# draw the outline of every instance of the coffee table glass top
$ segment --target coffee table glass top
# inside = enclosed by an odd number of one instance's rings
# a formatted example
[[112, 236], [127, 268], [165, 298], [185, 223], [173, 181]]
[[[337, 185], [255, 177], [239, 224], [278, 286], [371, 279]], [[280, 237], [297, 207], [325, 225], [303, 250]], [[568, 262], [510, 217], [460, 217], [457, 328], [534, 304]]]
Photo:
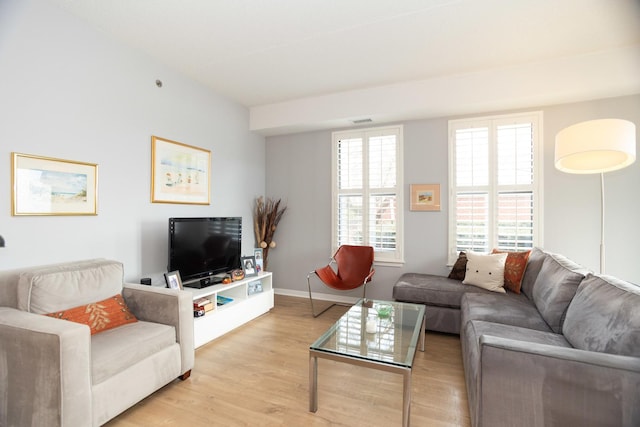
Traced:
[[423, 316], [425, 311], [425, 305], [375, 300], [366, 300], [372, 307], [368, 307], [360, 300], [317, 340], [310, 346], [311, 350], [322, 351], [377, 362], [411, 368], [420, 336]]

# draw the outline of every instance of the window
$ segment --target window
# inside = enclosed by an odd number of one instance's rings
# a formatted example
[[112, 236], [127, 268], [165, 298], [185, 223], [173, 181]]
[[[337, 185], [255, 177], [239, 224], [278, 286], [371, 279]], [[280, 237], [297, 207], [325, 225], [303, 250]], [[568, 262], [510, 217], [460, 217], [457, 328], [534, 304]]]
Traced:
[[333, 155], [332, 240], [333, 250], [344, 244], [373, 246], [375, 252], [375, 258], [378, 263], [396, 263], [403, 262], [402, 221], [402, 126], [390, 127], [339, 132], [332, 133]]
[[471, 250], [481, 252], [488, 252], [495, 248], [512, 251], [526, 250], [541, 245], [541, 228], [542, 222], [541, 195], [539, 174], [541, 167], [539, 159], [542, 112], [464, 120], [449, 121], [449, 251], [448, 256], [450, 264], [454, 262], [459, 251]]

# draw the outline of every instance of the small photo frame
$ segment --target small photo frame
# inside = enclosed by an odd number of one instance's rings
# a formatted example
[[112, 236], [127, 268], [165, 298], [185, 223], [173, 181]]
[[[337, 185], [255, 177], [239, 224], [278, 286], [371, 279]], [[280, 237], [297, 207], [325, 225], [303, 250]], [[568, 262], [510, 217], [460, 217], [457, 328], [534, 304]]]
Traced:
[[254, 248], [254, 250], [255, 264], [257, 273], [263, 272], [263, 264], [264, 266], [263, 259], [263, 249], [261, 248]]
[[169, 273], [164, 273], [165, 280], [167, 288], [174, 289], [182, 290], [183, 288], [179, 271], [177, 269], [176, 271], [168, 272]]
[[440, 184], [410, 184], [410, 191], [411, 195], [410, 204], [410, 211], [441, 211], [440, 192]]
[[242, 268], [246, 277], [249, 277], [256, 276], [258, 272], [257, 273], [256, 264], [256, 260], [254, 256], [251, 256], [247, 257], [243, 257], [241, 258]]

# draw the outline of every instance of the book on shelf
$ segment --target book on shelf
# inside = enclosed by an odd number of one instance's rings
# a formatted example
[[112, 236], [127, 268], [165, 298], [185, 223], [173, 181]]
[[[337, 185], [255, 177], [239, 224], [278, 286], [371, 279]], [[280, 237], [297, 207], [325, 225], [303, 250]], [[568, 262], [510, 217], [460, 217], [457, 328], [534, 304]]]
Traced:
[[218, 295], [216, 301], [218, 306], [224, 305], [233, 301], [233, 299], [231, 298]]
[[201, 309], [207, 312], [213, 310], [214, 307], [212, 302], [208, 299], [204, 298], [202, 298], [193, 302], [194, 311], [195, 310]]
[[193, 301], [194, 307], [199, 307], [212, 303], [210, 302], [212, 301], [205, 297], [201, 297], [203, 298], [199, 298]]

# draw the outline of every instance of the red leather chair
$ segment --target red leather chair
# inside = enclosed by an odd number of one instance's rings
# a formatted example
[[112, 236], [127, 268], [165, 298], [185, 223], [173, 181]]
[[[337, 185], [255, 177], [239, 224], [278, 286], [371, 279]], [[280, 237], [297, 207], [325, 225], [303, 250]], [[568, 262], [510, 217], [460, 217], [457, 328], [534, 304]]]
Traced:
[[[363, 298], [366, 298], [366, 284], [370, 282], [375, 272], [373, 267], [374, 255], [373, 247], [367, 246], [341, 245], [331, 259], [328, 265], [311, 272], [307, 277], [311, 308], [313, 316], [317, 317], [338, 303], [334, 303], [317, 313], [315, 312], [311, 289], [310, 277], [314, 275], [326, 286], [336, 290], [347, 291], [363, 286]], [[332, 268], [334, 263], [336, 264], [336, 269]]]

